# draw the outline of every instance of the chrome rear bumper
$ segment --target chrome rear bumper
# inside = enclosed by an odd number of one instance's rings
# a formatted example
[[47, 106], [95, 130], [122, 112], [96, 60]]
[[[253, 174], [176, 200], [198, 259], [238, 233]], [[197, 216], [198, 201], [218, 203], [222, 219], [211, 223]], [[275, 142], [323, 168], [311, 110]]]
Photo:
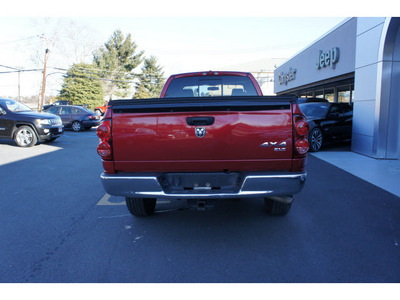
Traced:
[[[295, 173], [283, 172], [269, 172], [271, 173], [242, 174], [243, 179], [240, 181], [240, 185], [235, 191], [229, 192], [225, 192], [222, 190], [214, 190], [206, 186], [195, 187], [188, 191], [186, 190], [178, 193], [168, 192], [162, 186], [159, 179], [161, 174], [139, 174], [135, 173], [113, 174], [102, 173], [101, 176], [102, 183], [106, 192], [111, 195], [135, 198], [177, 198], [181, 199], [202, 198], [234, 198], [257, 197], [284, 196], [291, 195], [301, 192], [306, 179], [306, 172]], [[197, 173], [188, 173], [187, 176], [195, 176]]]

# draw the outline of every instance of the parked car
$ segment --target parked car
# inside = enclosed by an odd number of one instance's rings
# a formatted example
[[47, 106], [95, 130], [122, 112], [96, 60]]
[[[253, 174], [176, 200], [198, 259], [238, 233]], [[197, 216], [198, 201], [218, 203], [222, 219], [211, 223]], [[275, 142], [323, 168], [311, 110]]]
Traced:
[[53, 106], [64, 105], [72, 105], [72, 102], [70, 101], [62, 100], [58, 100], [53, 103], [48, 105], [44, 105], [42, 108], [42, 111], [46, 110], [51, 107]]
[[17, 101], [9, 99], [0, 99], [0, 137], [3, 138], [13, 139], [19, 147], [29, 147], [33, 146], [38, 142], [52, 142], [63, 134], [64, 130], [60, 117], [47, 113], [39, 113], [33, 110], [21, 103]]
[[322, 98], [310, 97], [312, 98], [298, 98], [297, 104], [298, 102], [298, 104], [303, 103], [309, 103], [313, 102], [311, 103], [318, 102], [330, 102], [326, 99]]
[[75, 131], [88, 130], [95, 126], [98, 126], [100, 121], [100, 117], [92, 111], [84, 107], [79, 106], [65, 105], [60, 105], [56, 106], [53, 106], [44, 111], [48, 112], [60, 116], [60, 117], [65, 128], [70, 128]]
[[311, 151], [316, 152], [318, 151], [327, 143], [335, 141], [343, 141], [351, 139], [352, 131], [352, 124], [353, 110], [352, 106], [346, 103], [313, 102], [305, 102], [298, 105], [307, 118], [307, 121], [309, 125], [309, 135], [308, 139]]
[[[48, 105], [44, 105], [42, 108], [43, 111], [48, 109], [53, 106], [66, 105], [74, 105], [72, 102], [73, 101], [62, 100], [58, 100], [53, 103]], [[76, 106], [81, 106], [87, 108], [88, 108], [88, 106], [87, 104], [84, 104], [80, 105], [75, 105]]]

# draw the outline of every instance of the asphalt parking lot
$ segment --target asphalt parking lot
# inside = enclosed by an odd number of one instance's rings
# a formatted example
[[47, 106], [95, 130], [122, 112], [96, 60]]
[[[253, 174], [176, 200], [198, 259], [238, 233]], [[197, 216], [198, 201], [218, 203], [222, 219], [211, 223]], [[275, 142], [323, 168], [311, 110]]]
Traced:
[[99, 177], [102, 167], [96, 148], [98, 140], [94, 129], [84, 132], [68, 131], [52, 144], [43, 144], [27, 149], [19, 148], [9, 141], [0, 139], [0, 228], [0, 283], [109, 282], [156, 283], [160, 282], [251, 283], [343, 283], [400, 282], [400, 198], [360, 179], [330, 164], [310, 155], [308, 159], [308, 177], [304, 190], [296, 196], [291, 212], [285, 217], [269, 216], [263, 211], [263, 199], [219, 201], [214, 210], [204, 211], [187, 210], [184, 204], [177, 202], [157, 202], [157, 214], [148, 218], [136, 218], [130, 215], [121, 198], [105, 195]]

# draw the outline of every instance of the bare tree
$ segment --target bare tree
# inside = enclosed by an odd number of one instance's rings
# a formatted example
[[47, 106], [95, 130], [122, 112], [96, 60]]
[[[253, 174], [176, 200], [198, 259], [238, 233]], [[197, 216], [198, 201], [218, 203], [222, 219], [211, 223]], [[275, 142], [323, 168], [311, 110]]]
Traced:
[[72, 20], [66, 20], [61, 23], [61, 34], [59, 37], [60, 42], [58, 43], [57, 47], [64, 62], [68, 67], [75, 63], [91, 63], [92, 59], [92, 52], [96, 49], [104, 42], [99, 40], [101, 39], [96, 40], [96, 32], [87, 26], [82, 24], [77, 23]]
[[[71, 65], [75, 63], [88, 63], [92, 58], [92, 52], [101, 45], [101, 42], [96, 42], [95, 37], [97, 34], [87, 26], [79, 24], [74, 21], [67, 18], [36, 18], [32, 20], [33, 27], [38, 34], [38, 38], [41, 41], [32, 45], [31, 54], [31, 60], [37, 68], [43, 68], [46, 50], [49, 49], [47, 67], [48, 67], [46, 79], [46, 93], [56, 94], [60, 90], [63, 82], [63, 76]], [[38, 93], [42, 85], [43, 81], [40, 77], [37, 79]]]

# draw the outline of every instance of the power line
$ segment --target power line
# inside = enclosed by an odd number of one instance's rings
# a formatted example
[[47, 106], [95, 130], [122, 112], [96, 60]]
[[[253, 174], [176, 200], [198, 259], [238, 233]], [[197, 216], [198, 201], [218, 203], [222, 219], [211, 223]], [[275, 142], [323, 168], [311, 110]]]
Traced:
[[[125, 71], [116, 71], [100, 69], [96, 69], [80, 67], [76, 67], [76, 69], [80, 70], [85, 71], [89, 74], [94, 74], [100, 76], [100, 74], [109, 73], [109, 75], [129, 75], [139, 77], [137, 76], [144, 75], [157, 76], [160, 74], [154, 73], [144, 73], [146, 74], [140, 73], [136, 73]], [[61, 68], [57, 67], [49, 67], [57, 70], [66, 71], [70, 71], [70, 69]], [[162, 79], [168, 79], [163, 77]]]
[[[99, 69], [92, 69], [80, 67], [77, 67], [78, 71], [79, 70], [85, 71], [86, 74], [99, 76], [99, 74], [104, 73], [109, 73], [109, 75], [131, 75], [137, 77], [143, 74], [139, 73], [135, 73], [120, 71], [111, 71]], [[27, 69], [29, 70], [9, 66], [1, 65], [0, 66], [0, 67], [9, 68], [7, 69], [12, 69], [14, 71], [6, 71], [0, 72], [0, 74], [6, 74], [24, 72], [40, 71], [41, 72], [44, 70], [40, 69]], [[130, 80], [103, 78], [96, 78], [97, 80], [104, 81], [112, 82], [127, 83], [132, 83], [130, 84], [138, 83], [134, 80]], [[70, 71], [70, 69], [61, 68], [59, 67], [47, 67], [49, 68], [61, 71], [66, 72]], [[158, 85], [162, 85], [165, 83], [152, 83], [150, 84]], [[158, 74], [150, 74], [146, 73], [146, 75], [160, 75]], [[161, 79], [166, 80], [167, 78], [162, 77]]]
[[42, 71], [39, 69], [33, 69], [29, 70], [25, 70], [13, 71], [8, 71], [0, 72], [0, 74], [5, 74], [16, 73], [25, 72], [38, 71]]
[[40, 37], [40, 35], [34, 35], [36, 36], [32, 36], [30, 37], [24, 38], [17, 40], [2, 42], [0, 44], [1, 45], [12, 43], [20, 42], [21, 41], [28, 40], [33, 38]]
[[[140, 73], [136, 73], [120, 71], [113, 71], [98, 69], [92, 69], [80, 67], [77, 67], [78, 71], [79, 70], [85, 71], [88, 74], [98, 75], [102, 73], [109, 73], [109, 75], [127, 75], [138, 76], [142, 74]], [[0, 66], [1, 67], [2, 67], [14, 70], [15, 71], [6, 71], [0, 72], [0, 74], [14, 73], [21, 72], [39, 71], [41, 72], [44, 70], [40, 69], [27, 69], [29, 70], [9, 66], [1, 65]], [[49, 68], [61, 71], [66, 72], [70, 71], [70, 69], [61, 68], [59, 67], [49, 67]], [[134, 81], [122, 80], [111, 80], [99, 78], [101, 80], [107, 80], [109, 81], [134, 83]], [[147, 74], [150, 75], [159, 75], [157, 74]], [[167, 78], [162, 78], [165, 79]]]
[[0, 72], [0, 74], [16, 73], [23, 72], [40, 71], [42, 70], [40, 69], [25, 69], [13, 67], [9, 66], [1, 65], [0, 66], [1, 67], [13, 70], [14, 71], [6, 71]]
[[18, 48], [18, 50], [22, 49], [23, 48], [31, 47], [35, 47], [40, 44], [43, 43], [39, 40], [32, 40], [30, 41], [29, 41], [15, 45], [10, 44], [6, 45], [1, 45], [2, 49], [7, 49]]
[[3, 65], [0, 65], [0, 67], [2, 67], [15, 70], [21, 70], [21, 68], [12, 67]]

